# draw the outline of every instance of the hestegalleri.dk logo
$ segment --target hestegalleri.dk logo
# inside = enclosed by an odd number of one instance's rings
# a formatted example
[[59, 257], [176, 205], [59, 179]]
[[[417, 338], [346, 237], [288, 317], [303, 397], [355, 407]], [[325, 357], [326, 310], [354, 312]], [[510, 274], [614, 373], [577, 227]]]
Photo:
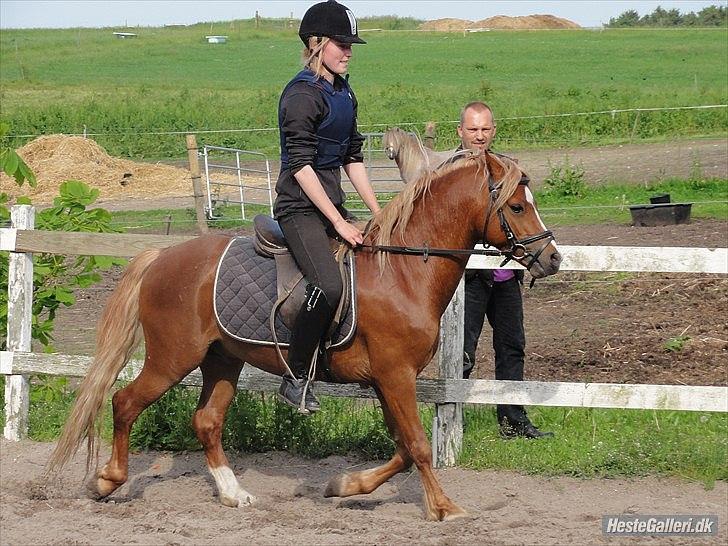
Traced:
[[636, 535], [680, 535], [703, 536], [717, 534], [718, 520], [717, 515], [632, 515], [623, 514], [619, 515], [606, 515], [602, 517], [602, 534], [615, 536]]

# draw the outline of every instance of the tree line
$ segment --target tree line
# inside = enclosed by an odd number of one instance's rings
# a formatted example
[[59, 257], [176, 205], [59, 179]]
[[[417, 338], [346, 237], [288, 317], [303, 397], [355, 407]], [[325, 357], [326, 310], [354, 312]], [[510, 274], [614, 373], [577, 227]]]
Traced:
[[659, 6], [652, 12], [641, 17], [636, 10], [627, 10], [615, 18], [611, 18], [606, 26], [614, 28], [627, 27], [723, 27], [728, 26], [728, 7], [711, 5], [696, 13], [692, 12], [681, 14], [678, 9], [666, 10]]

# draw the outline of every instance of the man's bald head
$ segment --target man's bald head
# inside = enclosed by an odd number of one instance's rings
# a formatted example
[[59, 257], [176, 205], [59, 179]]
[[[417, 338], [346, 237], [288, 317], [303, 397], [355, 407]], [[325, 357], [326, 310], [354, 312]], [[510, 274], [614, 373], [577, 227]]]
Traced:
[[489, 149], [496, 133], [496, 126], [491, 108], [486, 104], [480, 101], [476, 101], [467, 104], [461, 111], [460, 121], [457, 130], [463, 148], [481, 151]]

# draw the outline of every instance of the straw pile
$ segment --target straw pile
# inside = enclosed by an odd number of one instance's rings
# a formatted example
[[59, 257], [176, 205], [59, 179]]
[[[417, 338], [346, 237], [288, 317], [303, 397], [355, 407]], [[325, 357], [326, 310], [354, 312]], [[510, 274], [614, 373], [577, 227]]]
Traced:
[[561, 29], [580, 28], [579, 25], [569, 20], [551, 15], [530, 15], [528, 16], [513, 17], [505, 16], [496, 16], [481, 20], [474, 23], [475, 28], [512, 29]]
[[534, 15], [513, 17], [500, 15], [476, 21], [460, 19], [450, 18], [439, 19], [425, 22], [420, 26], [420, 30], [446, 31], [463, 31], [467, 29], [489, 28], [492, 29], [559, 29], [580, 28], [579, 25], [569, 20], [550, 15]]
[[100, 190], [100, 198], [137, 197], [145, 198], [163, 196], [192, 196], [191, 174], [187, 170], [161, 164], [150, 164], [112, 157], [93, 140], [77, 136], [49, 135], [39, 137], [19, 149], [18, 153], [36, 175], [37, 187], [31, 188], [25, 184], [21, 187], [17, 186], [13, 179], [0, 173], [0, 188], [14, 196], [27, 195], [37, 204], [50, 203], [57, 194], [60, 184], [67, 180], [78, 180]]

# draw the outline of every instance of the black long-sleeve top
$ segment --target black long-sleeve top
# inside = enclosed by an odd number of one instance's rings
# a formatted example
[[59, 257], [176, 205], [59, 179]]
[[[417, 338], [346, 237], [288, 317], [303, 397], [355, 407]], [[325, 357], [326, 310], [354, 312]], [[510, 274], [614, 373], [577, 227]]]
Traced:
[[[288, 155], [288, 168], [281, 170], [276, 186], [277, 197], [275, 202], [274, 211], [276, 218], [295, 212], [318, 210], [303, 191], [293, 175], [308, 164], [313, 168], [332, 203], [343, 212], [344, 193], [341, 187], [341, 175], [340, 168], [322, 169], [315, 167], [318, 140], [317, 129], [330, 112], [320, 89], [302, 81], [291, 85], [281, 99], [280, 107], [281, 121], [279, 129], [285, 136]], [[352, 91], [354, 111], [354, 120], [348, 149], [344, 159], [344, 165], [363, 161], [362, 149], [364, 138], [358, 131], [356, 125], [357, 101]], [[337, 75], [334, 85], [341, 84]]]

